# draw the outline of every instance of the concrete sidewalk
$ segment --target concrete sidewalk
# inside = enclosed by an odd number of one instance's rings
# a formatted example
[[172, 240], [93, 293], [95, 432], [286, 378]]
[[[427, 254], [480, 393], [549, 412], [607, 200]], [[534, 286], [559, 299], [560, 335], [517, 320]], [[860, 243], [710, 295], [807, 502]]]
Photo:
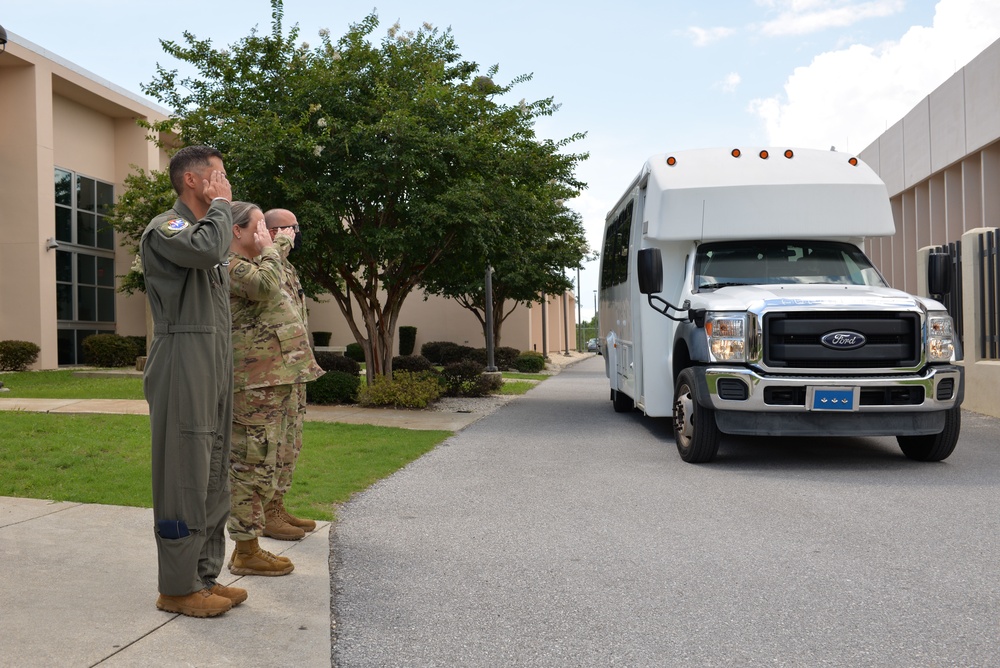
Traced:
[[[411, 410], [384, 408], [366, 408], [354, 405], [339, 405], [329, 406], [309, 405], [306, 417], [307, 421], [337, 422], [352, 424], [365, 424], [419, 430], [439, 430], [458, 431], [483, 417], [485, 413], [452, 413], [428, 410]], [[76, 399], [0, 398], [0, 411], [17, 411], [62, 414], [122, 414], [149, 415], [146, 400]]]
[[199, 666], [266, 665], [331, 666], [331, 600], [329, 554], [329, 522], [320, 522], [316, 531], [296, 542], [261, 539], [263, 548], [291, 559], [296, 567], [290, 575], [278, 577], [233, 576], [224, 566], [219, 582], [248, 589], [248, 601], [217, 618], [198, 619], [157, 611], [156, 555], [151, 509], [0, 497], [0, 561], [5, 567], [0, 583], [0, 667], [150, 666]]
[[[0, 667], [101, 667], [194, 666], [201, 668], [240, 665], [293, 666], [330, 666], [332, 641], [330, 523], [319, 522], [317, 530], [296, 543], [260, 538], [263, 549], [289, 557], [296, 566], [292, 574], [280, 577], [233, 576], [224, 566], [219, 582], [248, 589], [249, 600], [218, 618], [198, 619], [157, 611], [156, 553], [151, 509], [0, 497], [0, 562], [5, 566], [0, 588]], [[355, 406], [309, 406], [308, 420], [457, 431], [484, 417], [485, 413], [367, 409]], [[146, 401], [0, 398], [0, 410], [56, 413], [147, 414]], [[553, 355], [552, 372], [593, 355]], [[235, 545], [228, 540], [227, 556]]]

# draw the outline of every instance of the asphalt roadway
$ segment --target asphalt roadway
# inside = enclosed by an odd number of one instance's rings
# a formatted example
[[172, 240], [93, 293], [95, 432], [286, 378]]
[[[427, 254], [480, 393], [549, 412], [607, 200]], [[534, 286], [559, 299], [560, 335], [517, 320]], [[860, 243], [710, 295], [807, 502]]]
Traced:
[[933, 465], [904, 459], [892, 438], [824, 439], [726, 438], [715, 463], [687, 465], [677, 455], [666, 420], [613, 413], [600, 357], [575, 364], [496, 413], [475, 422], [417, 461], [345, 504], [331, 533], [333, 588], [333, 662], [342, 668], [381, 666], [701, 666], [1000, 666], [1000, 545], [997, 540], [1000, 479], [999, 420], [965, 412], [961, 442], [950, 459]]

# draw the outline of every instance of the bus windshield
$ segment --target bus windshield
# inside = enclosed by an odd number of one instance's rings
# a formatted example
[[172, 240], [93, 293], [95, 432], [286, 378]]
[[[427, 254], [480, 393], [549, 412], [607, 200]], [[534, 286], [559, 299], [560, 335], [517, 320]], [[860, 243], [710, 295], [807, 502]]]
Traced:
[[769, 240], [707, 243], [699, 246], [695, 262], [694, 290], [699, 291], [737, 285], [787, 284], [828, 284], [870, 286], [886, 286], [885, 282], [861, 250], [851, 244], [826, 241], [791, 241]]

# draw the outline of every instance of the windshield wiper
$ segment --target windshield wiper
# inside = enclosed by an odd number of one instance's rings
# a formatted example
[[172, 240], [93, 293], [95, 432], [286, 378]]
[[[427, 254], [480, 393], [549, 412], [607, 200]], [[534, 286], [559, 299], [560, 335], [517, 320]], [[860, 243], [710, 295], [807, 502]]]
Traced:
[[710, 283], [699, 286], [699, 289], [715, 289], [724, 287], [739, 286], [756, 285], [756, 283], [732, 282], [723, 282], [719, 283]]

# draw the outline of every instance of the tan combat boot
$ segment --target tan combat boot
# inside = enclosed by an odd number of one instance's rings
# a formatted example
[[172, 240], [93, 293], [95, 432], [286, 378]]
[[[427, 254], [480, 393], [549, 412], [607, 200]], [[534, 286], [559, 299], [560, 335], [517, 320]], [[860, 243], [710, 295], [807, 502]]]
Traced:
[[228, 567], [233, 574], [244, 575], [282, 576], [292, 572], [294, 566], [289, 560], [277, 557], [271, 553], [260, 548], [256, 538], [248, 541], [237, 541], [236, 548], [232, 561]]
[[288, 523], [276, 505], [272, 503], [265, 510], [265, 525], [263, 533], [264, 536], [281, 540], [300, 540], [305, 536], [305, 532], [301, 529]]
[[247, 590], [236, 587], [228, 587], [216, 582], [209, 590], [212, 594], [226, 598], [230, 600], [234, 608], [247, 599], [248, 595]]
[[[275, 561], [280, 562], [287, 564], [291, 564], [291, 560], [286, 557], [279, 555], [275, 555], [271, 553], [267, 553], [273, 557]], [[236, 541], [237, 545], [237, 548], [234, 548], [233, 552], [228, 562], [227, 566], [231, 568], [235, 559], [237, 555], [238, 551], [238, 545], [240, 541]]]
[[213, 594], [208, 588], [182, 596], [175, 596], [160, 594], [156, 602], [156, 607], [161, 610], [172, 613], [178, 613], [193, 617], [201, 618], [219, 616], [232, 608], [233, 604], [228, 598]]
[[273, 504], [277, 509], [287, 523], [293, 526], [301, 529], [305, 532], [311, 532], [315, 530], [317, 525], [315, 521], [309, 519], [299, 518], [291, 515], [284, 506], [283, 501], [283, 497], [276, 497]]

